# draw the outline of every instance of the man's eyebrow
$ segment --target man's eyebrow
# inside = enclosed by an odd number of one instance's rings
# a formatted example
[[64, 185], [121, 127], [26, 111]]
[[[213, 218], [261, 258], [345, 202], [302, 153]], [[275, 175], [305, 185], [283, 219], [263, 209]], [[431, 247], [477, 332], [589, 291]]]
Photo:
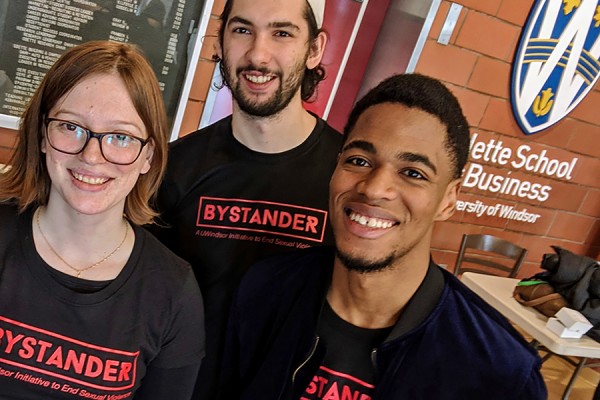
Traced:
[[[296, 31], [300, 30], [299, 26], [291, 22], [287, 21], [280, 21], [278, 22], [272, 22], [267, 25], [271, 28], [285, 28], [292, 29]], [[228, 20], [227, 25], [236, 23], [244, 25], [252, 26], [254, 25], [251, 21], [246, 19], [239, 16], [233, 16]]]
[[409, 162], [421, 163], [425, 165], [431, 169], [437, 175], [437, 169], [428, 157], [422, 154], [410, 152], [400, 152], [395, 156], [399, 160]]
[[269, 24], [269, 27], [274, 28], [286, 28], [291, 29], [296, 31], [300, 31], [300, 27], [292, 22], [283, 21], [281, 22], [274, 22]]
[[362, 140], [356, 140], [347, 144], [343, 147], [342, 151], [344, 151], [352, 149], [360, 149], [373, 154], [376, 154], [377, 152], [373, 144], [370, 142]]
[[234, 24], [232, 23], [237, 23], [245, 25], [253, 25], [250, 21], [238, 16], [233, 16], [228, 20], [227, 25]]

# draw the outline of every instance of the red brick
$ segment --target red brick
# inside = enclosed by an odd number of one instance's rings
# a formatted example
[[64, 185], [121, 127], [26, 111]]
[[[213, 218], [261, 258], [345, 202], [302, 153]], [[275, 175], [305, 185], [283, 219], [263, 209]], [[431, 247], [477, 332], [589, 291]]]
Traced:
[[526, 209], [528, 213], [537, 214], [541, 216], [537, 218], [535, 223], [531, 223], [513, 220], [507, 220], [507, 229], [528, 233], [543, 235], [545, 235], [553, 224], [557, 212], [553, 210], [536, 207], [523, 206], [522, 204], [518, 204], [515, 208], [515, 210], [520, 211]]
[[443, 81], [446, 81], [461, 86], [465, 86], [470, 76], [478, 56], [472, 52], [465, 49], [461, 49], [451, 45], [446, 46], [439, 44], [433, 40], [427, 40], [416, 67], [416, 71], [426, 75], [433, 76]]
[[220, 24], [220, 20], [214, 17], [211, 17], [208, 24], [207, 28], [206, 33], [202, 39], [202, 46], [200, 54], [200, 59], [205, 59], [212, 60], [214, 55], [216, 55], [216, 48], [215, 48], [218, 37], [218, 31]]
[[182, 137], [188, 134], [197, 130], [199, 125], [199, 121], [204, 107], [204, 102], [191, 100], [188, 100], [180, 129], [178, 137]]
[[0, 128], [0, 147], [11, 148], [12, 148], [16, 145], [17, 135], [17, 131], [12, 130], [4, 128]]
[[581, 122], [570, 118], [566, 118], [544, 130], [529, 136], [531, 139], [537, 142], [551, 145], [556, 147], [567, 148], [567, 146], [579, 125], [584, 124]]
[[519, 272], [516, 277], [519, 279], [522, 279], [531, 277], [537, 274], [538, 273], [543, 271], [541, 268], [540, 263], [534, 262], [526, 262], [522, 264], [522, 265]]
[[600, 190], [593, 190], [591, 189], [587, 191], [585, 198], [581, 204], [580, 208], [578, 209], [578, 213], [598, 218], [600, 217]]
[[448, 251], [433, 249], [431, 251], [433, 261], [439, 265], [445, 266], [448, 271], [452, 273], [454, 270], [455, 261], [457, 252]]
[[475, 225], [451, 223], [449, 222], [441, 222], [434, 225], [432, 240], [432, 247], [440, 249], [453, 250], [457, 251], [459, 248], [463, 234], [479, 233], [481, 231], [481, 227]]
[[568, 183], [556, 181], [549, 181], [547, 182], [552, 188], [548, 200], [542, 203], [544, 207], [573, 212], [577, 212], [581, 205], [588, 191], [587, 188], [571, 183]]
[[586, 96], [575, 108], [569, 115], [575, 118], [598, 125], [600, 125], [600, 114], [598, 111], [598, 104], [600, 104], [600, 93], [597, 91], [590, 91]]
[[12, 154], [12, 150], [2, 147], [0, 147], [0, 163], [5, 164], [7, 164]]
[[500, 133], [520, 138], [524, 138], [524, 135], [515, 120], [512, 111], [509, 101], [495, 98], [491, 98], [486, 109], [483, 117], [479, 125], [481, 128]]
[[490, 15], [495, 15], [500, 7], [502, 0], [487, 0], [483, 1], [479, 0], [461, 0], [457, 1], [457, 3], [461, 4], [465, 7], [473, 10], [477, 10]]
[[548, 234], [549, 237], [560, 238], [581, 243], [585, 242], [596, 219], [572, 213], [562, 212], [558, 212]]
[[211, 12], [213, 15], [220, 16], [221, 12], [222, 13], [225, 3], [226, 0], [214, 0], [213, 6]]
[[554, 252], [550, 246], [555, 245], [562, 242], [556, 239], [543, 236], [539, 235], [524, 235], [521, 246], [526, 248], [528, 252], [526, 259], [527, 261], [536, 263], [539, 265], [541, 263], [544, 254], [552, 253]]
[[468, 81], [468, 87], [474, 90], [489, 94], [498, 97], [505, 99], [509, 99], [509, 86], [511, 70], [511, 65], [506, 62], [493, 59], [486, 57], [479, 57], [471, 75]]
[[469, 12], [466, 16], [465, 20], [456, 39], [456, 44], [461, 47], [464, 47], [494, 58], [505, 60], [511, 59], [520, 29], [517, 27], [495, 18], [476, 12]]
[[189, 99], [197, 101], [205, 101], [207, 96], [208, 91], [212, 80], [212, 76], [216, 63], [212, 61], [203, 60], [199, 60], [196, 69], [192, 86], [190, 90]]
[[568, 148], [575, 152], [586, 154], [597, 157], [599, 155], [598, 148], [598, 141], [600, 138], [600, 126], [587, 123], [575, 120], [573, 120], [573, 125], [571, 132], [570, 139], [568, 143]]
[[[600, 246], [598, 239], [600, 236], [600, 219], [595, 219], [591, 231], [590, 229], [590, 233], [584, 243], [588, 245], [585, 253], [583, 254], [589, 255], [588, 253], [590, 249], [590, 247], [595, 246]], [[594, 258], [596, 258], [595, 255]]]
[[459, 101], [464, 114], [470, 126], [478, 126], [484, 114], [486, 108], [490, 99], [489, 95], [486, 95], [452, 85], [448, 85]]
[[579, 183], [583, 185], [589, 186], [595, 188], [600, 188], [600, 180], [599, 176], [598, 171], [600, 171], [600, 159], [598, 156], [594, 157], [581, 156], [578, 160], [574, 170], [574, 175], [573, 182]]
[[520, 27], [524, 25], [531, 10], [534, 2], [533, 0], [503, 0], [497, 13], [497, 17], [514, 24]]
[[582, 255], [586, 255], [587, 251], [588, 253], [589, 246], [585, 244], [571, 242], [569, 241], [562, 241], [561, 243], [557, 245], [572, 252], [576, 254]]

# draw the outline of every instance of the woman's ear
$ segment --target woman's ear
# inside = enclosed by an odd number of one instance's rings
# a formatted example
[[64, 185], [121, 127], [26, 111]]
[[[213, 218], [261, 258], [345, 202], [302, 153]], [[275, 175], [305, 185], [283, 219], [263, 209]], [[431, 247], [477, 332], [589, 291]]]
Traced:
[[47, 146], [45, 130], [47, 128], [43, 127], [42, 126], [43, 133], [40, 145], [41, 152], [45, 154], [47, 150]]
[[141, 174], [145, 174], [150, 170], [151, 166], [151, 164], [154, 152], [154, 144], [153, 140], [149, 140], [151, 141], [145, 146], [145, 156], [144, 163], [140, 171]]

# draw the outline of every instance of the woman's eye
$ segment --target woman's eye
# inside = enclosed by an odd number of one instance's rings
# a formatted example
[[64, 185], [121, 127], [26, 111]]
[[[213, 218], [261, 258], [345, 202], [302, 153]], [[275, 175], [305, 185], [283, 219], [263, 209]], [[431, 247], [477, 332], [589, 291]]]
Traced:
[[291, 37], [291, 34], [289, 32], [281, 31], [277, 31], [275, 34], [275, 36], [284, 37]]
[[67, 122], [64, 122], [59, 125], [59, 127], [62, 131], [64, 134], [73, 135], [77, 137], [83, 137], [87, 135], [87, 133], [85, 129], [75, 124]]
[[129, 135], [125, 134], [123, 134], [115, 133], [108, 136], [106, 140], [107, 140], [108, 144], [119, 147], [126, 147], [130, 145], [133, 140]]

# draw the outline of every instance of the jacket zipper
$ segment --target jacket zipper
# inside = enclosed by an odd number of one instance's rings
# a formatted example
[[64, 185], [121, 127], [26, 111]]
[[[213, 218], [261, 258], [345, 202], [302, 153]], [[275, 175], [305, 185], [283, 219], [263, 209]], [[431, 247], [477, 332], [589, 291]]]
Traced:
[[295, 381], [296, 376], [300, 369], [302, 369], [312, 357], [313, 356], [315, 352], [320, 339], [319, 336], [316, 336], [313, 346], [310, 352], [305, 360], [297, 367], [292, 376], [292, 383], [296, 382]]
[[376, 358], [377, 354], [377, 348], [376, 348], [372, 350], [371, 355], [371, 360], [372, 364], [376, 369], [377, 367], [377, 362]]

